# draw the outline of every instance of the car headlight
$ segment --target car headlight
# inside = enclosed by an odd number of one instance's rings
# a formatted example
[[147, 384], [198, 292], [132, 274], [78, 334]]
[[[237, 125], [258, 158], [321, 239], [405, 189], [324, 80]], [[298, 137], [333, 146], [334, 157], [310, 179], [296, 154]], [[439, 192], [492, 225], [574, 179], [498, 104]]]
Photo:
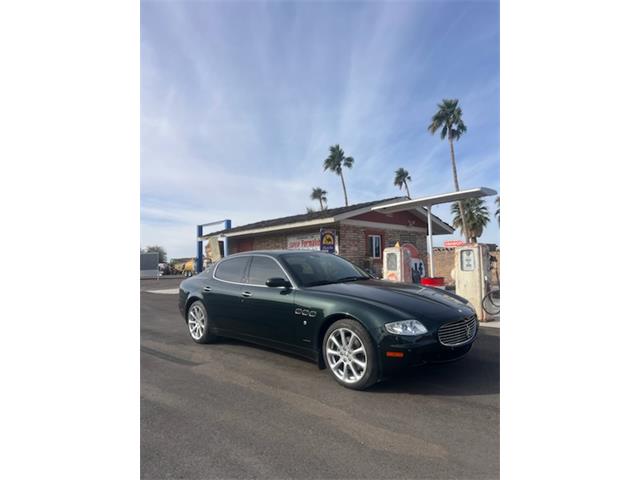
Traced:
[[385, 324], [386, 331], [392, 334], [401, 335], [405, 335], [412, 336], [424, 334], [428, 332], [427, 328], [420, 322], [416, 320], [402, 320], [404, 321], [399, 321]]

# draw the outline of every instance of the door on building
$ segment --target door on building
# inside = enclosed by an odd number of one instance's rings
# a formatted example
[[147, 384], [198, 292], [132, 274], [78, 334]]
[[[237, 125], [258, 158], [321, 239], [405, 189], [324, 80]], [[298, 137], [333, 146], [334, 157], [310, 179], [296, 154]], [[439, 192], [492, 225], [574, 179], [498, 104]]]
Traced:
[[300, 320], [294, 313], [294, 292], [291, 288], [275, 287], [267, 287], [264, 283], [271, 278], [288, 278], [277, 262], [271, 257], [259, 255], [252, 255], [247, 277], [246, 294], [244, 298], [247, 328], [247, 333], [253, 336], [278, 345], [286, 344], [297, 347], [296, 323]]

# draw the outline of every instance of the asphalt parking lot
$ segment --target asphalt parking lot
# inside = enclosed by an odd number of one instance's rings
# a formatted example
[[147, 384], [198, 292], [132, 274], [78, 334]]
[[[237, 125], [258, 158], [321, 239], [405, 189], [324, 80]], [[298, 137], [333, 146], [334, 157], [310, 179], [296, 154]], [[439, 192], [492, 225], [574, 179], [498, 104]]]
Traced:
[[415, 369], [364, 392], [351, 391], [340, 386], [314, 364], [304, 359], [231, 340], [211, 345], [197, 345], [190, 338], [186, 327], [177, 310], [177, 294], [148, 293], [144, 290], [173, 290], [181, 279], [141, 280], [141, 478], [368, 478], [465, 478], [499, 478], [499, 329], [481, 328], [479, 336], [468, 356], [456, 363]]

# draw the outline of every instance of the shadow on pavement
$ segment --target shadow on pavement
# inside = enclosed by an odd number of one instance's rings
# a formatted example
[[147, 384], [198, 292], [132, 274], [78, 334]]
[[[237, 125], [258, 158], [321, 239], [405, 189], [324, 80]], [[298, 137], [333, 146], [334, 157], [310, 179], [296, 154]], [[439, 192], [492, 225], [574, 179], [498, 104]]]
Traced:
[[[481, 333], [468, 354], [460, 360], [452, 363], [444, 364], [432, 364], [400, 371], [385, 380], [371, 387], [367, 392], [376, 393], [405, 393], [419, 395], [466, 396], [500, 394], [500, 367], [499, 348], [500, 336], [492, 333]], [[311, 360], [292, 354], [238, 340], [225, 338], [220, 340], [221, 344], [246, 346], [257, 351], [268, 352], [278, 355], [298, 360], [315, 365]], [[277, 363], [276, 356], [273, 363]]]
[[499, 347], [500, 337], [497, 335], [481, 334], [474, 344], [470, 352], [463, 358], [457, 362], [446, 364], [433, 364], [406, 370], [397, 373], [386, 381], [377, 384], [370, 389], [371, 392], [390, 393], [402, 393], [432, 395], [461, 396], [500, 394], [500, 370]]

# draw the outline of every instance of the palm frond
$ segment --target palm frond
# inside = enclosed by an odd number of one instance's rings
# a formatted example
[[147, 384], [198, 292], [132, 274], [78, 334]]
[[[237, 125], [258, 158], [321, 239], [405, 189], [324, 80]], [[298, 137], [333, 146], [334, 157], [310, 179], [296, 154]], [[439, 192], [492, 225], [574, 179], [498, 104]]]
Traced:
[[343, 166], [350, 169], [354, 163], [353, 157], [346, 157], [343, 150], [338, 143], [329, 147], [329, 156], [324, 161], [324, 171], [329, 170], [341, 176], [341, 178], [345, 200], [345, 205], [348, 205], [348, 198], [344, 178], [342, 174], [343, 170]]
[[321, 187], [314, 187], [312, 191], [310, 198], [313, 200], [317, 200], [326, 198], [326, 193], [328, 192], [324, 191]]
[[[472, 198], [461, 201], [464, 210], [467, 229], [467, 236], [476, 238], [481, 236], [486, 226], [490, 221], [490, 214], [484, 199], [480, 198]], [[451, 212], [454, 216], [452, 223], [455, 229], [463, 228], [462, 218], [460, 214], [459, 203], [456, 202], [451, 205]]]
[[411, 178], [408, 171], [403, 168], [398, 168], [395, 172], [394, 182], [394, 186], [398, 186], [402, 189], [403, 186], [405, 181], [411, 181]]
[[447, 136], [448, 129], [447, 125], [445, 125], [442, 130], [441, 133], [441, 139], [445, 139]]
[[329, 147], [330, 152], [328, 157], [324, 161], [324, 171], [329, 170], [337, 174], [341, 174], [343, 165], [349, 168], [353, 165], [353, 158], [349, 157], [345, 158], [344, 156], [344, 152], [338, 144]]
[[467, 130], [462, 120], [462, 111], [458, 104], [458, 99], [444, 99], [437, 105], [438, 111], [432, 116], [432, 121], [427, 130], [433, 135], [440, 129], [440, 136], [443, 141], [446, 137], [453, 140], [458, 140], [463, 133]]

